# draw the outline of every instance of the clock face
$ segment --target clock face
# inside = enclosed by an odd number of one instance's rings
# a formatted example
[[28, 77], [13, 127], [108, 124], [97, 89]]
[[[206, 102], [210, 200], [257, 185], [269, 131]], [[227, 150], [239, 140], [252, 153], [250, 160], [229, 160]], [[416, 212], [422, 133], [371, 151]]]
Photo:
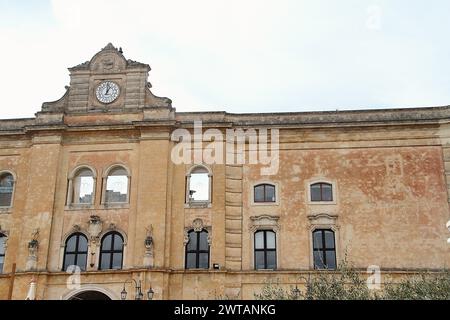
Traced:
[[115, 83], [111, 81], [104, 81], [97, 87], [96, 92], [96, 96], [99, 101], [106, 104], [111, 103], [117, 99], [120, 94], [120, 90], [119, 86]]

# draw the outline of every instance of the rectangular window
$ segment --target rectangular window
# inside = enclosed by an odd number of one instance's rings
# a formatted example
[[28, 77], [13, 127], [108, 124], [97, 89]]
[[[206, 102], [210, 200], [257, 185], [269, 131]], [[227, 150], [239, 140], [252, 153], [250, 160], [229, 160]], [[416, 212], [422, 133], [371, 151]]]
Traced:
[[273, 270], [277, 268], [276, 247], [276, 235], [274, 231], [268, 230], [263, 230], [255, 232], [254, 237], [254, 265], [256, 270], [263, 269], [273, 269]]
[[335, 240], [335, 234], [333, 230], [318, 229], [313, 232], [313, 246], [314, 268], [317, 269], [322, 269], [335, 270], [337, 267], [336, 259]]

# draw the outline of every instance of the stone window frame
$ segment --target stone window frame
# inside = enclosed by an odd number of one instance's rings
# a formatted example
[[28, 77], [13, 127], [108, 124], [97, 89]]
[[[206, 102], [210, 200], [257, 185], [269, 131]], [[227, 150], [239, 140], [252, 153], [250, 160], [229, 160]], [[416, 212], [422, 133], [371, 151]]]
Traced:
[[337, 222], [338, 218], [337, 214], [320, 213], [318, 214], [311, 214], [307, 216], [310, 224], [309, 231], [309, 244], [310, 252], [309, 256], [310, 260], [309, 266], [311, 270], [320, 271], [328, 271], [326, 270], [319, 270], [314, 268], [314, 250], [313, 235], [314, 231], [324, 229], [331, 230], [334, 232], [336, 263], [336, 267], [340, 266], [339, 265], [340, 259], [340, 227]]
[[[250, 223], [250, 250], [249, 254], [251, 255], [251, 269], [256, 272], [261, 271], [276, 271], [281, 269], [280, 253], [281, 251], [280, 232], [281, 228], [279, 222], [280, 216], [274, 215], [265, 215], [254, 216], [250, 217], [251, 222]], [[276, 249], [276, 269], [255, 269], [255, 245], [254, 247], [255, 233], [258, 231], [272, 231], [275, 233]]]
[[[186, 174], [185, 197], [185, 208], [211, 208], [212, 204], [213, 174], [211, 168], [203, 164], [197, 164], [190, 167]], [[207, 171], [208, 177], [208, 200], [195, 201], [195, 200], [191, 201], [189, 196], [190, 190], [190, 180], [192, 173], [199, 169], [203, 169]]]
[[4, 255], [3, 268], [0, 269], [0, 275], [4, 273], [4, 269], [7, 255], [7, 249], [8, 245], [7, 245], [9, 238], [9, 231], [5, 230], [2, 229], [0, 225], [0, 236], [5, 238], [4, 245]]
[[[277, 182], [269, 180], [259, 180], [251, 184], [250, 197], [250, 202], [251, 206], [279, 206], [280, 204], [280, 186], [279, 182]], [[254, 188], [259, 185], [263, 185], [261, 184], [266, 184], [273, 185], [275, 188], [275, 202], [255, 202], [254, 199]]]
[[[110, 224], [109, 228], [108, 228], [99, 234], [96, 249], [96, 256], [95, 263], [91, 270], [94, 270], [100, 272], [108, 272], [122, 270], [126, 269], [127, 261], [126, 257], [128, 240], [126, 233], [121, 229], [116, 227], [115, 224]], [[122, 265], [121, 269], [100, 269], [100, 259], [101, 249], [103, 238], [108, 234], [113, 232], [117, 232], [121, 235], [123, 240], [122, 261]]]
[[65, 235], [61, 244], [62, 252], [62, 259], [60, 262], [60, 267], [59, 269], [64, 272], [66, 272], [66, 270], [64, 270], [64, 266], [66, 251], [66, 246], [67, 242], [71, 237], [75, 235], [80, 234], [86, 237], [87, 241], [87, 246], [86, 269], [85, 271], [81, 270], [81, 272], [85, 272], [89, 270], [90, 265], [89, 263], [89, 259], [91, 255], [90, 244], [90, 238], [88, 233], [80, 229], [74, 229], [69, 232], [69, 233]]
[[[101, 205], [104, 207], [110, 207], [117, 208], [128, 207], [130, 202], [131, 180], [131, 172], [129, 168], [125, 164], [121, 163], [115, 163], [117, 164], [110, 165], [104, 172], [102, 176], [102, 184]], [[125, 170], [127, 174], [128, 181], [127, 188], [127, 194], [126, 201], [124, 202], [106, 202], [106, 194], [107, 182], [110, 172], [117, 168], [121, 168]]]
[[[306, 203], [309, 205], [337, 205], [338, 191], [337, 184], [336, 180], [329, 179], [325, 178], [315, 178], [305, 181], [306, 185], [307, 199]], [[332, 194], [333, 200], [331, 201], [312, 201], [311, 198], [311, 186], [318, 183], [323, 183], [330, 184], [332, 187]]]
[[64, 235], [61, 240], [60, 247], [60, 257], [59, 261], [58, 268], [59, 271], [63, 270], [64, 266], [65, 247], [66, 247], [67, 240], [72, 236], [77, 233], [83, 234], [88, 240], [87, 262], [86, 263], [86, 271], [88, 271], [90, 267], [90, 263], [89, 262], [91, 255], [91, 238], [89, 234], [86, 230], [81, 229], [78, 225], [76, 225], [71, 228], [71, 230]]
[[[186, 270], [190, 271], [201, 270], [210, 270], [212, 265], [211, 261], [212, 259], [212, 227], [209, 225], [205, 225], [202, 219], [198, 218], [194, 219], [191, 225], [184, 228], [183, 246], [184, 250], [183, 259], [183, 269]], [[209, 256], [209, 267], [208, 269], [202, 268], [198, 269], [196, 268], [186, 269], [186, 253], [187, 245], [189, 241], [189, 233], [190, 231], [199, 232], [203, 231], [204, 229], [208, 234]]]
[[[68, 177], [68, 184], [66, 200], [66, 209], [73, 209], [88, 208], [86, 209], [92, 208], [95, 204], [97, 185], [97, 172], [95, 168], [91, 166], [86, 164], [82, 164], [74, 168], [70, 173]], [[93, 180], [94, 180], [93, 184], [94, 188], [93, 187], [92, 203], [74, 203], [72, 198], [74, 193], [74, 189], [73, 180], [76, 178], [79, 171], [84, 170], [82, 169], [87, 169], [91, 171], [93, 175]]]
[[13, 189], [11, 197], [11, 201], [9, 206], [0, 206], [0, 213], [10, 213], [12, 210], [14, 206], [15, 195], [17, 179], [16, 173], [10, 170], [0, 170], [0, 176], [4, 175], [5, 174], [10, 174], [13, 178]]

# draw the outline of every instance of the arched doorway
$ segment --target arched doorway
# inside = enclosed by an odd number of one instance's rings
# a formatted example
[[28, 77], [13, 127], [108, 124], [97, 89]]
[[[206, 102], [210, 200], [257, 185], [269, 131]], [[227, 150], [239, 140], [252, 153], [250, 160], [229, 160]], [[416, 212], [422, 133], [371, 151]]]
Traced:
[[112, 299], [105, 294], [101, 292], [92, 290], [88, 290], [90, 291], [84, 291], [74, 295], [67, 300], [110, 300]]

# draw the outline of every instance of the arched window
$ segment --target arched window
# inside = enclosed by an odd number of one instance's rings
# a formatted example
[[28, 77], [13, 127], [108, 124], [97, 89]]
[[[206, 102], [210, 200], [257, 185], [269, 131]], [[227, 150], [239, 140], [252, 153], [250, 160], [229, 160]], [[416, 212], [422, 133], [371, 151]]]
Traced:
[[3, 273], [3, 269], [5, 257], [5, 249], [6, 239], [7, 239], [5, 235], [4, 234], [0, 234], [0, 273]]
[[124, 240], [121, 234], [117, 232], [111, 232], [106, 234], [103, 238], [101, 243], [101, 247], [99, 267], [100, 270], [115, 269], [122, 269]]
[[94, 204], [94, 199], [95, 181], [94, 174], [91, 169], [85, 167], [79, 169], [74, 176], [72, 180], [72, 189], [71, 204]]
[[335, 234], [333, 230], [327, 229], [316, 229], [313, 233], [313, 245], [314, 267], [316, 269], [323, 269], [336, 270], [336, 257], [335, 238]]
[[254, 264], [256, 270], [261, 269], [277, 269], [276, 244], [276, 232], [269, 230], [261, 230], [254, 233]]
[[14, 178], [12, 174], [8, 172], [3, 172], [5, 173], [0, 173], [0, 208], [3, 207], [7, 208], [12, 206], [13, 195], [14, 189]]
[[211, 203], [211, 190], [212, 176], [210, 172], [206, 167], [202, 166], [195, 166], [190, 172], [187, 176], [187, 182], [186, 199], [186, 203], [192, 204], [193, 203]]
[[275, 187], [274, 185], [270, 184], [259, 184], [254, 187], [254, 201], [255, 203], [259, 203], [276, 202]]
[[104, 202], [108, 204], [119, 203], [128, 203], [129, 195], [128, 197], [129, 187], [129, 175], [127, 171], [124, 167], [120, 166], [116, 166], [109, 171], [107, 177], [106, 176], [105, 191]]
[[210, 246], [208, 240], [208, 234], [207, 230], [197, 231], [192, 230], [188, 232], [188, 241], [186, 245], [185, 268], [188, 269], [209, 269], [209, 264]]
[[67, 270], [68, 267], [74, 265], [80, 267], [80, 269], [84, 271], [86, 270], [88, 251], [88, 242], [87, 238], [84, 234], [80, 233], [75, 233], [69, 237], [66, 241], [64, 255], [63, 270]]
[[333, 201], [333, 195], [332, 184], [320, 182], [321, 183], [315, 183], [310, 186], [311, 201]]

